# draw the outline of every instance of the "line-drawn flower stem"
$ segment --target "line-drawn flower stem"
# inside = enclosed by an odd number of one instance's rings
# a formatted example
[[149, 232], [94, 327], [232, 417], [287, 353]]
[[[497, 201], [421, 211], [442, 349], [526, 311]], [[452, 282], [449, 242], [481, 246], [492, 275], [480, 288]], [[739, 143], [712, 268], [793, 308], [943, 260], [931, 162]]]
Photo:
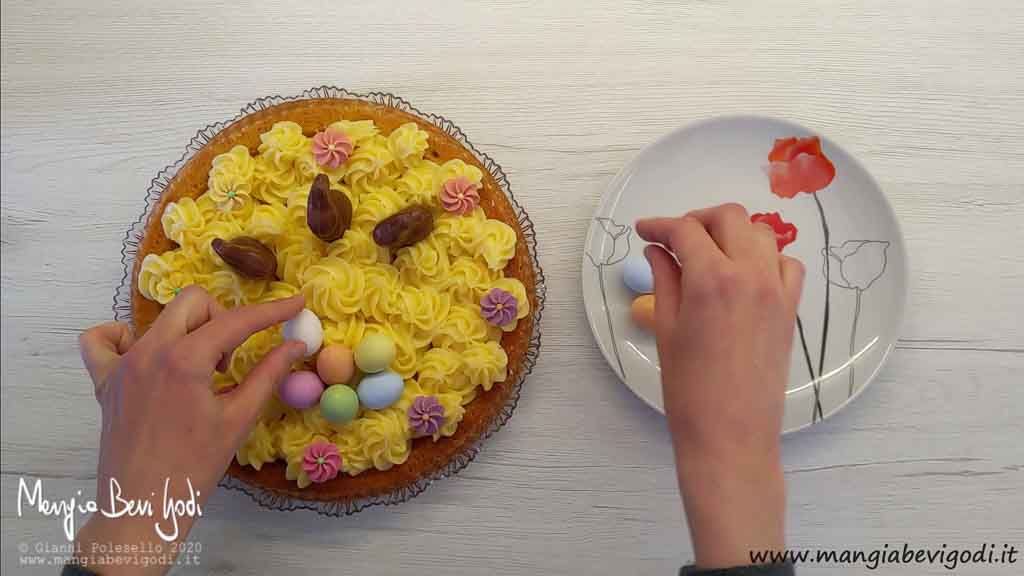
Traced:
[[[849, 357], [854, 359], [856, 337], [861, 307], [861, 301], [863, 290], [857, 288], [856, 292], [855, 307], [849, 344]], [[855, 381], [855, 362], [851, 362], [849, 368], [848, 397], [852, 397]]]
[[[825, 300], [823, 316], [822, 335], [818, 369], [818, 375], [824, 374], [829, 325], [830, 307], [830, 260], [826, 254], [825, 263]], [[811, 194], [815, 202], [820, 216], [824, 238], [824, 244], [827, 250], [830, 245], [830, 234], [826, 218], [819, 198], [817, 192]]]
[[[632, 230], [630, 226], [620, 225], [610, 218], [596, 218], [596, 220], [606, 234], [612, 241], [612, 250], [602, 261], [598, 261], [589, 251], [584, 253], [597, 272], [599, 286], [601, 293], [605, 316], [611, 342], [611, 348], [617, 364], [620, 378], [625, 379], [625, 372], [619, 349], [607, 296], [604, 272], [605, 267], [616, 265], [623, 261], [629, 254], [631, 249], [630, 238]], [[625, 236], [625, 253], [617, 257], [618, 240]]]

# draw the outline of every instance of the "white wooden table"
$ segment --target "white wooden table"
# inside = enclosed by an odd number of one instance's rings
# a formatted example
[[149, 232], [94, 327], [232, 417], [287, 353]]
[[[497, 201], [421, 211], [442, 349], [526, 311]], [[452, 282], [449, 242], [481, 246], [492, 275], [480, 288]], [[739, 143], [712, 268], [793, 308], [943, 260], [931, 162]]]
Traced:
[[[43, 478], [46, 492], [60, 498], [93, 494], [99, 416], [75, 343], [79, 331], [109, 318], [123, 232], [139, 213], [149, 179], [178, 156], [198, 127], [233, 116], [246, 102], [267, 94], [292, 94], [319, 84], [395, 92], [421, 108], [447, 116], [503, 165], [537, 229], [549, 290], [542, 355], [514, 418], [468, 469], [403, 505], [343, 518], [265, 511], [238, 493], [216, 493], [193, 537], [204, 545], [200, 564], [181, 573], [556, 574], [669, 574], [691, 557], [664, 423], [614, 378], [589, 335], [579, 292], [580, 252], [589, 217], [610, 177], [648, 141], [689, 121], [723, 113], [752, 112], [786, 117], [823, 131], [865, 162], [891, 199], [907, 237], [912, 284], [903, 338], [875, 384], [842, 414], [785, 440], [791, 546], [816, 548], [959, 547], [1024, 543], [1024, 422], [1024, 255], [1024, 8], [1016, 0], [868, 2], [595, 2], [394, 3], [194, 1], [40, 2], [2, 1], [2, 498], [4, 573], [55, 573], [55, 568], [28, 569], [19, 563], [18, 545], [63, 541], [59, 521], [16, 511], [18, 478]], [[801, 567], [802, 574], [866, 574], [861, 566]], [[941, 566], [894, 566], [877, 573], [947, 574]], [[967, 566], [957, 574], [1009, 574], [1009, 566]]]

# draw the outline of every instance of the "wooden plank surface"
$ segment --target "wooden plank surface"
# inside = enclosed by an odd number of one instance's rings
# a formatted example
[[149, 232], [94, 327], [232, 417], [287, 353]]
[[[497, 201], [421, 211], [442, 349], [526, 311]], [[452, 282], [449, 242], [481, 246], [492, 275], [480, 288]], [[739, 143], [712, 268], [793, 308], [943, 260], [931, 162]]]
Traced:
[[[589, 218], [611, 176], [643, 146], [673, 127], [717, 114], [747, 112], [787, 117], [826, 133], [861, 159], [881, 183], [901, 220], [910, 258], [911, 289], [903, 338], [875, 385], [836, 418], [785, 440], [791, 544], [810, 547], [953, 546], [1024, 542], [1024, 464], [1021, 375], [1024, 368], [1024, 136], [1024, 10], [1018, 2], [522, 2], [452, 3], [233, 2], [5, 2], [2, 6], [2, 387], [2, 568], [13, 573], [55, 571], [21, 566], [17, 544], [60, 540], [59, 522], [16, 513], [18, 478], [42, 478], [53, 494], [92, 493], [99, 417], [75, 344], [78, 331], [109, 318], [123, 232], [137, 216], [150, 178], [178, 157], [197, 128], [232, 116], [254, 98], [330, 83], [357, 91], [387, 90], [452, 120], [503, 166], [536, 227], [549, 289], [542, 356], [515, 417], [467, 470], [404, 505], [340, 519], [263, 511], [237, 493], [217, 493], [194, 537], [205, 544], [200, 565], [180, 572], [230, 574], [344, 571], [389, 574], [581, 574], [668, 574], [690, 556], [664, 424], [617, 382], [590, 338], [579, 293], [580, 251]], [[861, 574], [864, 566], [803, 567], [802, 574]], [[900, 566], [884, 573], [943, 574], [942, 566]], [[966, 566], [961, 574], [1006, 574], [1006, 567]]]

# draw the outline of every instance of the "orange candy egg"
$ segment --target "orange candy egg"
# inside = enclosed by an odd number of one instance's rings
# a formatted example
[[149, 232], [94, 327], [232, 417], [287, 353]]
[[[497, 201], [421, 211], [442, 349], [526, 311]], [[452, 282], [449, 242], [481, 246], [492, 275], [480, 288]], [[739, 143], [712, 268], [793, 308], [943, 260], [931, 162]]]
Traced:
[[317, 371], [322, 380], [329, 385], [347, 383], [352, 379], [355, 369], [352, 351], [343, 345], [334, 344], [325, 347], [319, 352], [316, 364]]
[[646, 330], [653, 332], [655, 319], [655, 296], [652, 294], [646, 294], [638, 297], [634, 300], [631, 306], [631, 315], [632, 319], [637, 325]]

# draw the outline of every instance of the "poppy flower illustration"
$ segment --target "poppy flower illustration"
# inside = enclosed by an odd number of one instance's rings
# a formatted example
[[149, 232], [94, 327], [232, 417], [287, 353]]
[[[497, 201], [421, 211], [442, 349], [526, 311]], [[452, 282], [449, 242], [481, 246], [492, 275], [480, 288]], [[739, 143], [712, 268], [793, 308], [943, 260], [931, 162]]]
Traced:
[[796, 240], [798, 231], [796, 225], [784, 221], [778, 212], [770, 213], [756, 213], [750, 216], [751, 223], [764, 223], [771, 227], [776, 236], [777, 248], [781, 253], [782, 249]]
[[820, 139], [815, 136], [806, 138], [793, 137], [777, 139], [768, 157], [769, 162], [768, 173], [771, 189], [774, 194], [783, 198], [792, 198], [801, 192], [814, 193], [828, 186], [836, 175], [835, 165], [822, 153]]

